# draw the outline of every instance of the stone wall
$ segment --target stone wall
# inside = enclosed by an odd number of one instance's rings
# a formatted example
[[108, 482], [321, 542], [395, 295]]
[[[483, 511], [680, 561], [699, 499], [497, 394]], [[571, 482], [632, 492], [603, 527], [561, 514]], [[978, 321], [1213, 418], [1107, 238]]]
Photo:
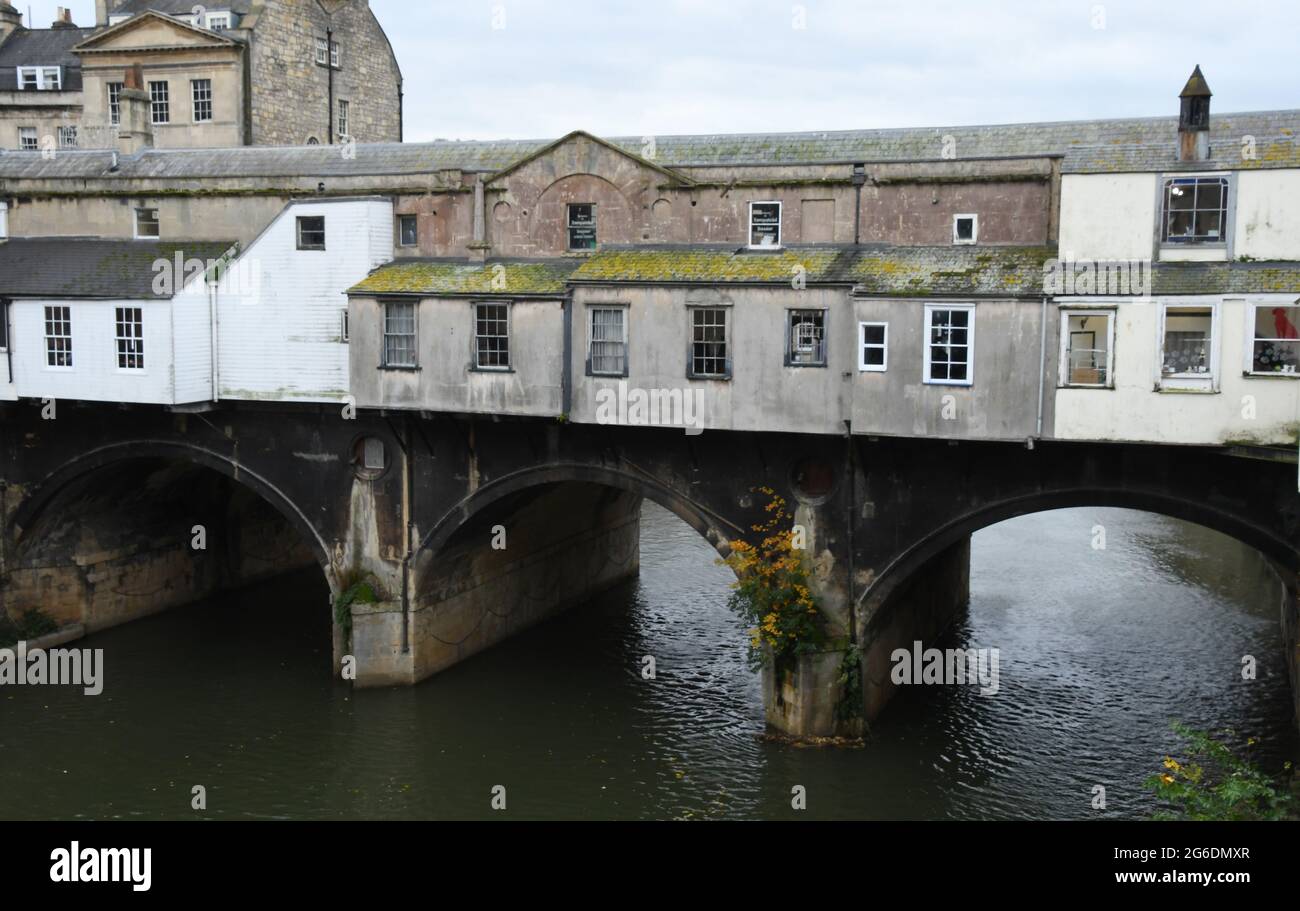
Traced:
[[334, 121], [337, 130], [338, 100], [349, 101], [349, 133], [358, 143], [393, 142], [401, 140], [400, 69], [384, 31], [366, 0], [266, 0], [254, 24], [252, 54], [252, 145], [302, 145], [312, 138], [325, 145], [330, 142], [329, 68], [316, 64], [316, 40], [332, 29], [341, 51], [340, 67], [334, 70]]

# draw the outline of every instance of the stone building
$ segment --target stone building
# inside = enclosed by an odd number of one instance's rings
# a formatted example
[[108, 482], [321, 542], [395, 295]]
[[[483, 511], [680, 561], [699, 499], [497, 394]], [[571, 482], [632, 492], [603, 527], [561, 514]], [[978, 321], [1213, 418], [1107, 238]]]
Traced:
[[65, 9], [50, 29], [23, 29], [17, 11], [0, 0], [0, 148], [20, 149], [111, 148], [115, 144], [126, 70], [140, 65], [149, 99], [153, 143], [162, 148], [207, 148], [258, 145], [334, 144], [351, 138], [359, 142], [390, 142], [402, 139], [402, 76], [390, 43], [366, 0], [223, 0], [199, 11], [190, 0], [98, 0], [94, 28], [76, 28]]

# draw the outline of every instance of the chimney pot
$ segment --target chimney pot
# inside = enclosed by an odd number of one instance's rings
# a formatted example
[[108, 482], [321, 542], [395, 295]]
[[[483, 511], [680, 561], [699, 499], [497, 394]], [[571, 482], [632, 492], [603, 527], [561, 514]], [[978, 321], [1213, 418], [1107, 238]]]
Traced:
[[1209, 138], [1210, 122], [1210, 104], [1212, 93], [1198, 64], [1180, 95], [1179, 140], [1179, 160], [1185, 162], [1204, 161], [1210, 158]]

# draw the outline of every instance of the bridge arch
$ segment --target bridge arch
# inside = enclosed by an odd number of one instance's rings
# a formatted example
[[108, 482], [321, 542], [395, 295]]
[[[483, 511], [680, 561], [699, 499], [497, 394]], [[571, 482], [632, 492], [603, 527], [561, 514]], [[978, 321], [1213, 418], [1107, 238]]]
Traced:
[[420, 550], [435, 557], [464, 525], [505, 499], [530, 489], [564, 483], [581, 483], [612, 488], [648, 499], [672, 512], [697, 531], [724, 557], [730, 554], [729, 541], [744, 534], [742, 528], [713, 509], [646, 475], [577, 462], [566, 462], [528, 468], [498, 478], [464, 498], [444, 514], [422, 540]]
[[1071, 508], [1124, 508], [1183, 520], [1224, 534], [1256, 549], [1278, 568], [1291, 573], [1300, 572], [1300, 545], [1284, 537], [1274, 530], [1230, 510], [1220, 509], [1204, 501], [1194, 501], [1167, 493], [1129, 489], [1082, 487], [1035, 493], [994, 502], [958, 516], [935, 528], [933, 532], [897, 555], [879, 574], [858, 599], [858, 616], [864, 630], [885, 622], [894, 597], [927, 565], [937, 557], [981, 530], [1017, 518], [1038, 513]]
[[127, 463], [153, 459], [185, 463], [209, 469], [250, 489], [276, 510], [300, 535], [311, 550], [333, 589], [335, 581], [329, 550], [319, 532], [287, 494], [272, 481], [240, 464], [238, 460], [224, 453], [188, 443], [160, 440], [139, 440], [101, 446], [67, 460], [35, 483], [11, 517], [5, 532], [9, 540], [17, 544], [51, 504], [74, 483], [100, 470]]

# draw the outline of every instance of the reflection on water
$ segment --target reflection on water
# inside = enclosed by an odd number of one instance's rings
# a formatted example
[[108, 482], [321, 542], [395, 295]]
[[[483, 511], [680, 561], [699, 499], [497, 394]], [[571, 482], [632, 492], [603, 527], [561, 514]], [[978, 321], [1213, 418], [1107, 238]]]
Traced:
[[[974, 539], [972, 610], [946, 644], [999, 648], [1001, 693], [982, 699], [974, 689], [913, 688], [894, 702], [865, 751], [801, 750], [763, 743], [759, 680], [745, 668], [744, 629], [724, 608], [730, 577], [707, 544], [674, 516], [646, 504], [642, 578], [412, 689], [354, 692], [329, 680], [329, 611], [323, 583], [309, 575], [113, 630], [80, 644], [106, 650], [106, 692], [92, 700], [68, 690], [0, 689], [0, 818], [190, 818], [190, 788], [204, 784], [214, 818], [484, 818], [494, 785], [507, 787], [509, 816], [520, 818], [1089, 818], [1092, 785], [1107, 786], [1110, 817], [1142, 817], [1153, 808], [1140, 783], [1176, 745], [1166, 723], [1172, 717], [1206, 728], [1229, 726], [1262, 738], [1266, 763], [1298, 753], [1278, 628], [1278, 586], [1256, 554], [1213, 533], [1158, 517], [1116, 510], [1077, 510], [1027, 517], [982, 533]], [[1244, 684], [1237, 670], [1245, 653], [1259, 658], [1260, 680]], [[808, 813], [789, 809], [794, 784], [808, 788]], [[641, 659], [656, 658], [658, 680], [642, 680]], [[1105, 526], [1107, 549], [1092, 549], [1096, 525]]]

